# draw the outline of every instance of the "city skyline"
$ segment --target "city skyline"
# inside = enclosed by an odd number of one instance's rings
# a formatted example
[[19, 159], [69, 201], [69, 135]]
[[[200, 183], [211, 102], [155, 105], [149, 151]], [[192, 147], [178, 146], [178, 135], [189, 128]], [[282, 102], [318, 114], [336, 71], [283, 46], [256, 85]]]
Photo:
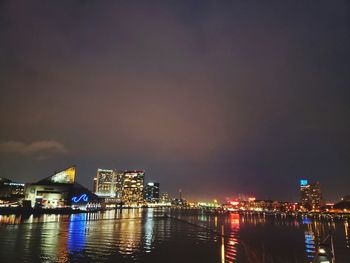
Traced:
[[3, 1], [0, 5], [0, 117], [0, 177], [22, 182], [34, 182], [57, 169], [76, 164], [79, 181], [90, 190], [97, 167], [147, 170], [147, 181], [160, 182], [162, 188], [174, 196], [180, 188], [187, 199], [205, 200], [243, 193], [275, 200], [299, 200], [298, 182], [302, 178], [320, 182], [325, 200], [335, 201], [349, 193], [350, 175], [350, 113], [350, 43], [349, 2], [345, 1], [296, 4], [292, 1], [269, 3], [224, 1], [220, 4], [209, 1], [191, 2], [163, 1], [111, 3], [69, 1], [60, 3], [50, 2]]
[[[170, 195], [167, 190], [160, 192], [159, 187], [160, 183], [145, 179], [146, 170], [142, 170], [132, 169], [122, 170], [106, 168], [97, 168], [96, 175], [91, 178], [91, 187], [87, 186], [85, 187], [102, 199], [107, 198], [111, 202], [125, 202], [125, 186], [129, 187], [133, 191], [134, 187], [141, 188], [138, 190], [138, 201], [143, 200], [153, 202], [159, 202], [161, 195]], [[318, 208], [323, 205], [335, 203], [350, 195], [342, 196], [335, 200], [331, 200], [323, 197], [321, 189], [320, 182], [316, 181], [312, 182], [304, 178], [298, 180], [299, 196], [289, 200], [284, 200], [267, 198], [250, 193], [233, 193], [229, 196], [224, 197], [223, 195], [212, 198], [194, 199], [186, 200], [180, 187], [176, 193], [171, 193], [171, 200], [182, 200], [189, 201], [193, 203], [207, 201], [217, 204], [220, 203], [224, 204], [237, 203], [238, 200], [245, 201], [250, 201], [254, 200], [284, 202], [299, 204], [304, 207], [308, 207]], [[62, 170], [55, 170], [49, 177], [56, 177], [60, 180], [68, 180], [67, 175], [65, 171], [69, 171], [70, 182], [73, 181], [76, 175], [76, 165], [71, 165]], [[34, 182], [13, 182], [14, 185], [20, 185], [24, 188], [25, 185], [30, 185]], [[137, 178], [141, 175], [141, 181], [135, 181], [131, 183], [132, 178]], [[0, 177], [5, 182], [10, 180]]]

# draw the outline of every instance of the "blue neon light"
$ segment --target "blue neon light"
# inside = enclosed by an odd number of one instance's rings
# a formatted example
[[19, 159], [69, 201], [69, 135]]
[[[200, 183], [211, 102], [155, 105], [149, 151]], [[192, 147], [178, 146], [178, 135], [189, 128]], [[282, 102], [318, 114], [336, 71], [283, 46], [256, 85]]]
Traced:
[[84, 200], [82, 201], [87, 202], [88, 200], [88, 196], [86, 194], [82, 194], [82, 195], [78, 197], [76, 196], [72, 197], [72, 198], [71, 200], [76, 203], [77, 203], [81, 200]]
[[307, 218], [303, 218], [302, 223], [305, 224], [311, 224], [312, 223], [311, 219]]
[[308, 185], [308, 180], [303, 179], [301, 180], [300, 181], [300, 186], [304, 186]]

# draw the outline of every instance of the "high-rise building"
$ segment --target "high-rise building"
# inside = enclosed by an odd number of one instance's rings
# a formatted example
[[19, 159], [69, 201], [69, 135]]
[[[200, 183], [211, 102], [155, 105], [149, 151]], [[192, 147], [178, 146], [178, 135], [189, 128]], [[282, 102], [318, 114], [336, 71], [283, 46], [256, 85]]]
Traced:
[[122, 201], [127, 204], [136, 203], [142, 203], [144, 200], [143, 196], [144, 184], [144, 180], [145, 172], [141, 170], [137, 170], [139, 171], [125, 171], [123, 177], [122, 197]]
[[300, 186], [301, 204], [305, 210], [318, 210], [320, 207], [322, 203], [322, 196], [320, 184], [319, 182], [313, 183], [309, 183], [309, 181], [304, 179], [300, 180]]
[[94, 179], [94, 191], [98, 196], [103, 197], [112, 197], [121, 198], [123, 181], [123, 172], [115, 171], [107, 169], [99, 169], [98, 168], [96, 177]]
[[119, 200], [121, 201], [122, 199], [122, 193], [124, 181], [124, 173], [123, 171], [119, 171], [115, 170], [113, 173], [113, 190], [115, 193], [115, 197]]
[[159, 202], [159, 188], [160, 184], [155, 182], [149, 182], [145, 187], [145, 197], [146, 201], [153, 202]]
[[97, 169], [96, 180], [96, 187], [95, 194], [97, 194], [99, 196], [114, 196], [115, 194], [112, 189], [113, 174], [113, 170], [102, 169], [98, 168], [100, 169]]

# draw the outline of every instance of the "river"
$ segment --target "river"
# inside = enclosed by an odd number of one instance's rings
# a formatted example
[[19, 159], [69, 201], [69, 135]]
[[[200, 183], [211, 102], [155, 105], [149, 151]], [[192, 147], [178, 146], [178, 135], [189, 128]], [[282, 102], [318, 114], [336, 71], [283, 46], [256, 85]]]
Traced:
[[131, 262], [221, 262], [235, 262], [239, 263], [252, 262], [256, 263], [261, 262], [312, 262], [314, 258], [316, 245], [320, 242], [332, 231], [336, 258], [337, 263], [350, 263], [349, 222], [344, 219], [340, 219], [333, 221], [319, 220], [297, 217], [266, 215], [212, 214], [199, 210], [171, 209], [142, 209], [114, 210], [96, 213], [65, 215], [42, 215], [38, 216], [0, 215], [0, 261], [13, 263], [20, 262]]

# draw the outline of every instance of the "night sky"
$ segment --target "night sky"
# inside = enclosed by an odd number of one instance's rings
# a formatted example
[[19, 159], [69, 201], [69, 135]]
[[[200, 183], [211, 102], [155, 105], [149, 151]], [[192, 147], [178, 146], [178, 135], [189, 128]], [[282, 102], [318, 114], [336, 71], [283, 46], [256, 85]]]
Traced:
[[326, 200], [335, 201], [350, 191], [350, 1], [179, 1], [0, 1], [0, 177], [26, 182], [36, 181], [72, 164], [77, 164], [77, 181], [90, 188], [97, 168], [134, 169], [146, 169], [146, 181], [159, 181], [162, 189], [174, 196], [181, 187], [184, 197], [191, 199], [223, 199], [241, 193], [250, 194], [262, 199], [298, 200], [298, 179], [303, 178], [320, 181]]

